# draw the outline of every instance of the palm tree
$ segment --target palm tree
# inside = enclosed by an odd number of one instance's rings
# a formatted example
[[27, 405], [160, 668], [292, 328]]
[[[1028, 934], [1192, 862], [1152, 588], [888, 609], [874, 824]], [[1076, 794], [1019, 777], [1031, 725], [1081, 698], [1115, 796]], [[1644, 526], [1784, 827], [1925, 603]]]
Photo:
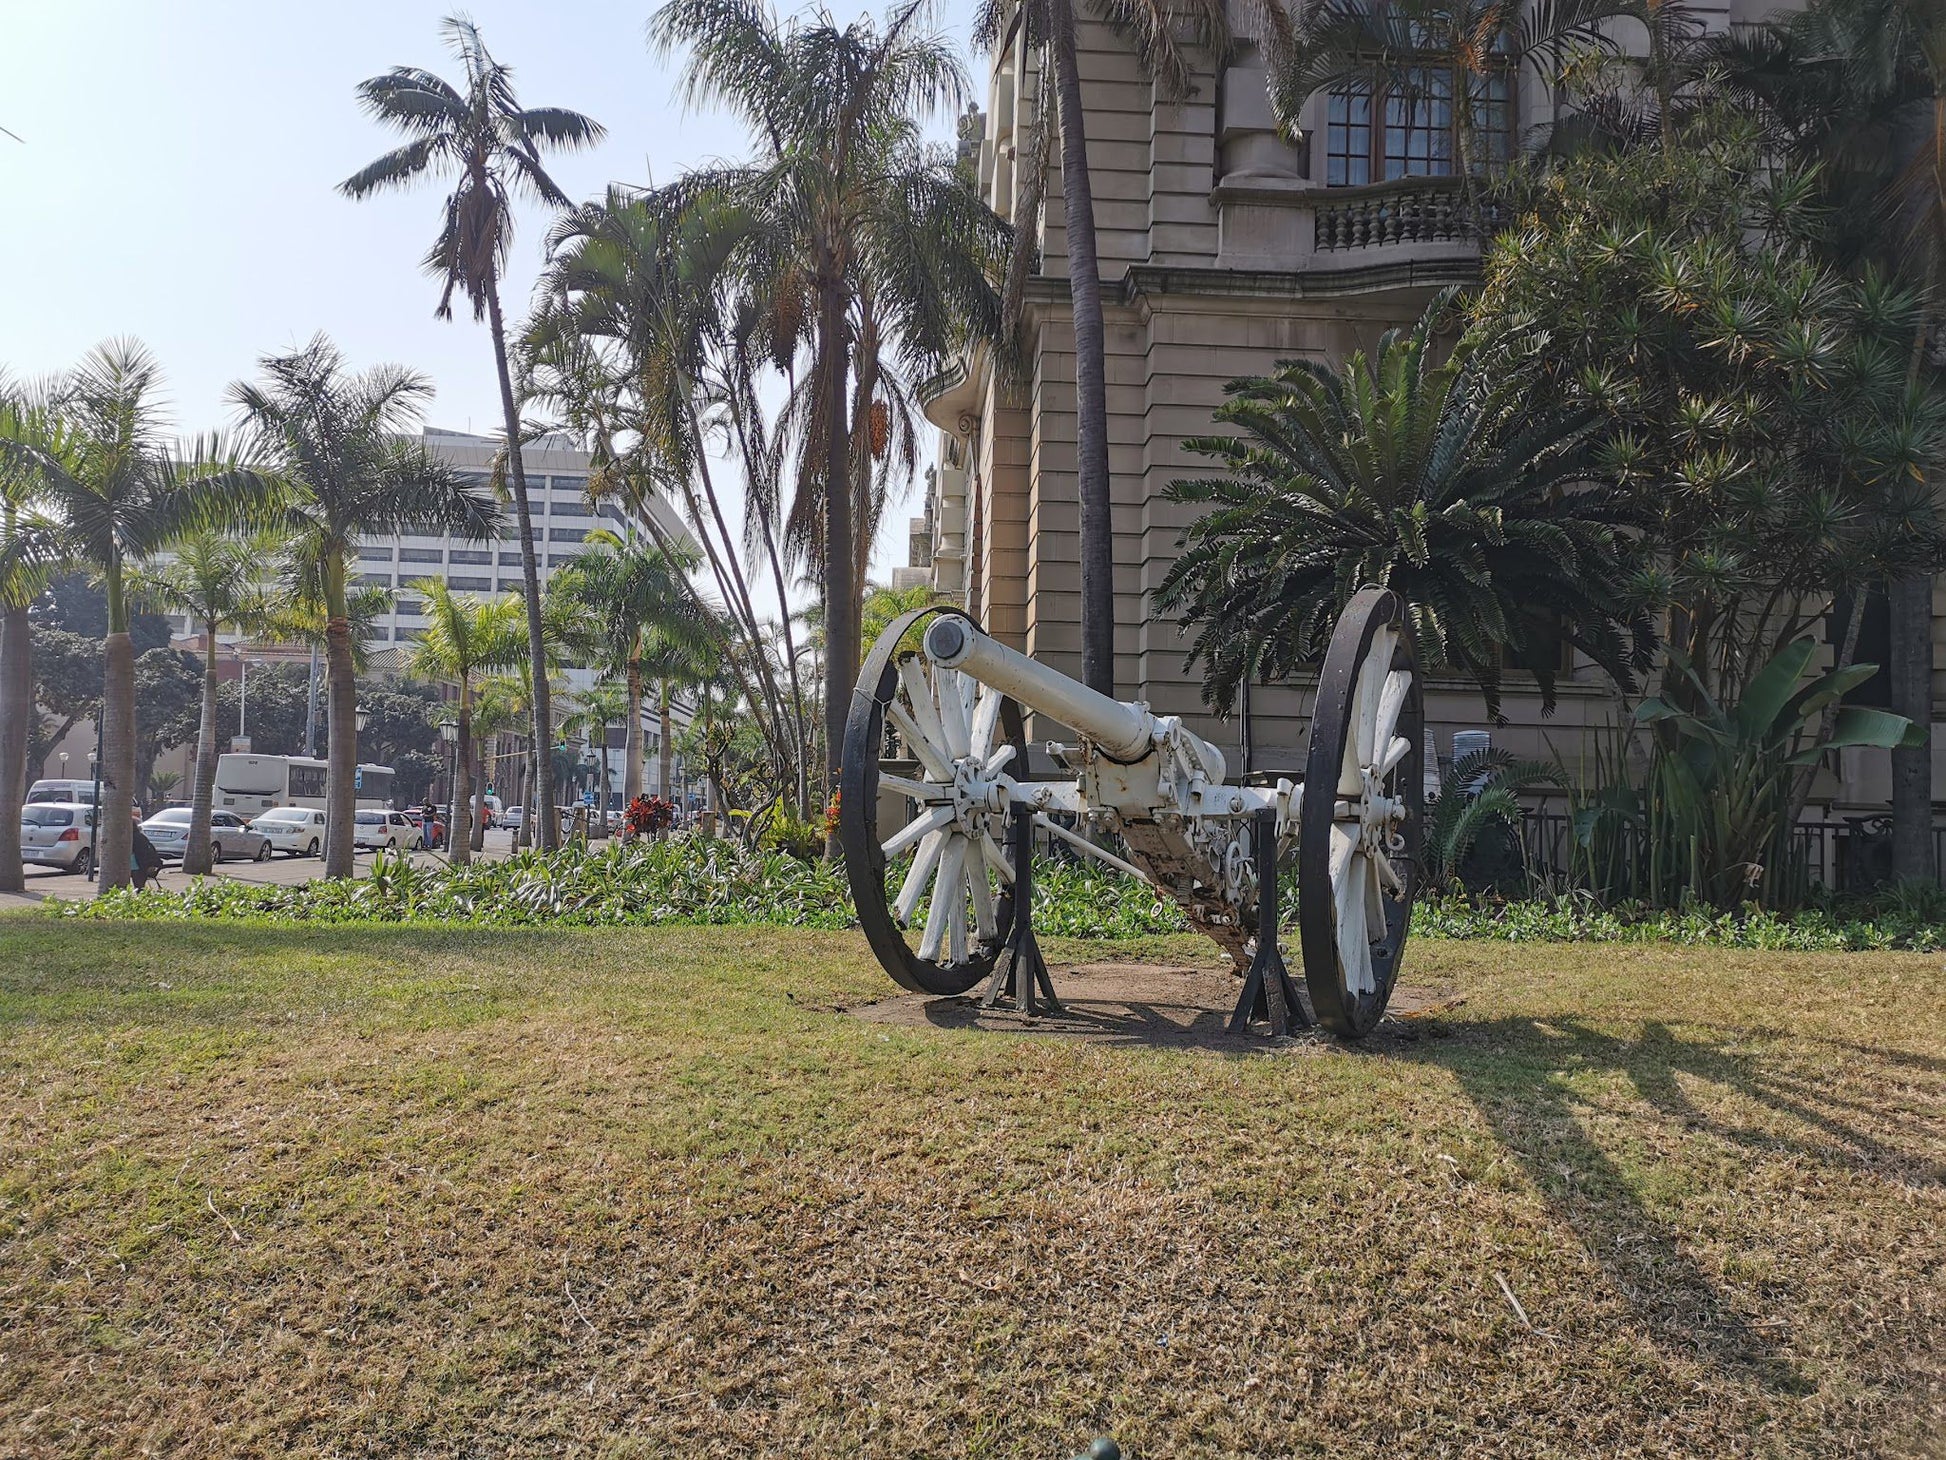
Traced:
[[277, 526], [284, 537], [297, 596], [321, 608], [325, 621], [328, 747], [326, 876], [350, 876], [357, 753], [355, 715], [356, 686], [349, 578], [353, 554], [364, 539], [402, 533], [452, 533], [490, 538], [498, 522], [497, 508], [407, 434], [417, 429], [432, 386], [416, 372], [389, 365], [349, 374], [338, 350], [322, 334], [297, 351], [260, 360], [261, 381], [234, 383], [228, 393], [253, 431], [260, 455], [277, 464], [296, 489]]
[[[1079, 59], [1074, 0], [982, 0], [974, 19], [975, 43], [990, 51], [1018, 19], [1027, 44], [1043, 54], [1035, 131], [1021, 152], [1019, 205], [1015, 208], [1016, 254], [1009, 290], [1009, 304], [1016, 304], [1038, 229], [1049, 121], [1058, 117], [1063, 224], [1075, 345], [1077, 470], [1079, 509], [1082, 682], [1101, 693], [1114, 694], [1114, 607], [1113, 550], [1106, 397], [1103, 301]], [[1228, 18], [1222, 0], [1097, 0], [1094, 11], [1118, 36], [1131, 44], [1165, 99], [1179, 100], [1195, 90], [1190, 50], [1201, 48], [1221, 64], [1231, 45]], [[1257, 5], [1273, 34], [1285, 26], [1281, 4]]]
[[205, 640], [204, 677], [191, 800], [191, 825], [182, 863], [185, 874], [202, 875], [211, 871], [211, 819], [217, 758], [218, 634], [228, 628], [245, 629], [263, 624], [271, 607], [261, 585], [270, 548], [263, 539], [252, 540], [214, 532], [200, 532], [176, 545], [172, 561], [141, 577], [137, 586], [140, 596], [169, 611], [184, 614], [201, 627]]
[[[44, 588], [57, 555], [58, 525], [37, 512], [33, 494], [35, 474], [0, 455], [0, 892], [21, 892], [25, 887], [19, 836], [20, 809], [27, 783], [27, 758], [35, 711], [30, 605]], [[14, 428], [9, 420], [23, 407], [0, 379], [0, 440]]]
[[972, 280], [984, 273], [997, 327], [997, 257], [987, 271], [976, 244], [985, 221], [972, 191], [924, 161], [915, 120], [957, 104], [965, 89], [964, 71], [946, 39], [922, 27], [923, 0], [897, 8], [881, 28], [862, 21], [840, 30], [823, 11], [804, 22], [781, 23], [769, 10], [736, 0], [669, 0], [651, 21], [651, 35], [664, 52], [687, 46], [684, 83], [691, 99], [716, 101], [744, 118], [758, 147], [754, 164], [718, 174], [717, 182], [747, 213], [753, 232], [743, 256], [751, 297], [771, 320], [765, 332], [786, 359], [805, 335], [813, 344], [801, 480], [822, 512], [817, 555], [829, 632], [825, 694], [827, 792], [835, 788], [844, 722], [858, 662], [857, 506], [853, 474], [855, 343], [870, 326], [861, 304], [920, 356], [937, 345], [926, 337], [936, 316], [943, 332], [956, 305], [979, 299]]
[[470, 859], [472, 841], [470, 824], [475, 680], [482, 670], [509, 668], [518, 662], [526, 644], [519, 605], [513, 598], [483, 599], [453, 592], [442, 579], [425, 579], [412, 585], [424, 598], [427, 626], [408, 659], [413, 672], [423, 677], [454, 682], [458, 684], [456, 770], [453, 794], [453, 823], [448, 835], [450, 861], [464, 866]]
[[212, 440], [175, 452], [165, 443], [161, 368], [142, 345], [121, 339], [97, 348], [54, 385], [46, 401], [27, 411], [10, 414], [0, 438], [0, 460], [34, 477], [32, 492], [58, 523], [61, 553], [99, 576], [108, 603], [102, 723], [104, 800], [98, 815], [98, 888], [103, 893], [125, 886], [129, 881], [135, 782], [135, 693], [129, 577], [142, 560], [200, 531], [240, 530], [269, 513], [279, 491], [273, 478], [230, 461]]
[[[505, 784], [508, 779], [493, 769], [495, 761], [488, 756], [494, 745], [503, 737], [531, 730], [531, 695], [523, 678], [510, 675], [495, 675], [477, 685], [472, 718], [472, 735], [480, 747], [484, 773], [474, 781], [472, 790], [471, 851], [477, 854], [483, 850], [485, 831], [485, 797], [490, 780]], [[528, 822], [538, 813], [529, 801]], [[528, 835], [528, 823], [523, 823], [520, 838]]]
[[587, 548], [553, 579], [553, 589], [574, 611], [574, 646], [602, 671], [621, 678], [633, 713], [625, 716], [626, 734], [624, 801], [631, 802], [642, 792], [641, 708], [647, 679], [657, 680], [663, 721], [661, 755], [668, 758], [668, 680], [679, 675], [681, 664], [718, 652], [721, 643], [716, 622], [685, 580], [695, 563], [657, 545], [598, 531], [589, 535]]
[[[628, 738], [631, 745], [639, 735], [640, 699], [631, 697], [624, 687], [609, 683], [599, 683], [579, 693], [577, 710], [564, 721], [564, 730], [571, 735], [584, 736], [599, 745], [600, 767], [600, 791], [591, 839], [603, 839], [606, 835], [606, 816], [611, 785], [608, 738], [609, 728], [618, 722], [636, 722]], [[639, 783], [639, 765], [636, 774]]]
[[[448, 47], [465, 72], [464, 90], [419, 67], [400, 67], [361, 83], [357, 94], [369, 116], [411, 138], [341, 183], [340, 190], [355, 200], [430, 177], [455, 175], [457, 185], [445, 202], [443, 226], [424, 263], [443, 283], [437, 316], [450, 319], [453, 294], [462, 293], [472, 305], [475, 320], [486, 318], [494, 349], [521, 547], [530, 654], [538, 661], [543, 654], [539, 573], [520, 442], [521, 424], [509, 363], [498, 285], [513, 234], [512, 196], [517, 192], [556, 209], [570, 202], [541, 164], [542, 149], [590, 147], [604, 135], [601, 126], [577, 112], [559, 108], [521, 108], [514, 93], [511, 69], [491, 58], [475, 25], [461, 15], [441, 22]], [[538, 683], [532, 709], [536, 744], [551, 744], [551, 708], [544, 676]], [[551, 770], [542, 757], [536, 799], [545, 806], [553, 803]], [[552, 848], [557, 840], [551, 817], [543, 817], [541, 847]]]
[[1598, 416], [1530, 411], [1513, 384], [1485, 379], [1465, 341], [1444, 362], [1434, 365], [1437, 304], [1412, 330], [1387, 332], [1374, 360], [1355, 353], [1338, 372], [1310, 360], [1286, 362], [1272, 377], [1236, 382], [1216, 417], [1244, 434], [1190, 440], [1184, 445], [1221, 463], [1225, 476], [1172, 483], [1167, 498], [1213, 509], [1189, 529], [1187, 547], [1165, 579], [1157, 600], [1197, 627], [1191, 657], [1206, 665], [1204, 697], [1227, 713], [1241, 683], [1289, 673], [1319, 660], [1343, 604], [1364, 584], [1390, 585], [1408, 601], [1422, 656], [1474, 678], [1497, 714], [1500, 670], [1511, 666], [1534, 672], [1548, 710], [1565, 647], [1581, 650], [1626, 689], [1648, 665], [1655, 640], [1636, 586], [1638, 507], [1601, 472]]

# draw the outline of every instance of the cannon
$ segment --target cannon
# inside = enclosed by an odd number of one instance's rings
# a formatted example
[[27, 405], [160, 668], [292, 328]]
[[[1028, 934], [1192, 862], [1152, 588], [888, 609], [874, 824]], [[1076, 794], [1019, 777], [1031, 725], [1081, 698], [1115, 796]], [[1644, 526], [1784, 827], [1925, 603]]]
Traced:
[[[986, 1003], [1009, 997], [1025, 1012], [1056, 1003], [1032, 928], [1032, 848], [1036, 830], [1149, 883], [1228, 953], [1243, 982], [1231, 1029], [1265, 1021], [1275, 1034], [1315, 1021], [1346, 1039], [1365, 1036], [1382, 1017], [1397, 976], [1417, 883], [1423, 816], [1424, 744], [1422, 699], [1405, 605], [1392, 590], [1361, 589], [1342, 611], [1320, 667], [1302, 767], [1232, 776], [1226, 754], [1173, 717], [1100, 694], [986, 635], [965, 612], [947, 605], [914, 611], [888, 626], [865, 660], [846, 723], [838, 827], [860, 925], [874, 953], [899, 986], [937, 996], [964, 994], [986, 979]], [[1279, 867], [1294, 861], [1306, 1007], [1282, 960], [1277, 896]], [[1044, 747], [1060, 778], [1030, 778], [1022, 707], [1074, 731], [1074, 741]], [[1097, 844], [1090, 833], [1117, 832], [1127, 857]]]

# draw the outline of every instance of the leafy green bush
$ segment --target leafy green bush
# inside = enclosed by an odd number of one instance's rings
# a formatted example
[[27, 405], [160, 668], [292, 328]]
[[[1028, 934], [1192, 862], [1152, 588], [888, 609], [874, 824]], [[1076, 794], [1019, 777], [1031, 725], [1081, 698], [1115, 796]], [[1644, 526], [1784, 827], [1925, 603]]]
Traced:
[[[459, 922], [485, 927], [766, 924], [841, 930], [854, 922], [842, 870], [780, 852], [748, 851], [732, 840], [682, 837], [658, 842], [572, 844], [551, 855], [528, 851], [503, 862], [417, 865], [404, 856], [380, 855], [363, 878], [283, 886], [217, 878], [199, 879], [181, 892], [123, 890], [94, 900], [44, 904], [53, 917], [209, 920], [318, 924]], [[1515, 941], [1658, 942], [1801, 950], [1946, 949], [1946, 895], [1906, 888], [1874, 903], [1843, 902], [1783, 915], [1754, 908], [1724, 913], [1697, 905], [1661, 912], [1639, 905], [1603, 908], [1587, 897], [1499, 901], [1453, 896], [1425, 899], [1414, 912], [1414, 932], [1422, 936]], [[1189, 931], [1180, 909], [1149, 886], [1103, 867], [1056, 859], [1036, 867], [1036, 927], [1045, 936], [1136, 938]], [[1296, 885], [1286, 880], [1281, 897], [1284, 925], [1294, 927], [1297, 915]]]

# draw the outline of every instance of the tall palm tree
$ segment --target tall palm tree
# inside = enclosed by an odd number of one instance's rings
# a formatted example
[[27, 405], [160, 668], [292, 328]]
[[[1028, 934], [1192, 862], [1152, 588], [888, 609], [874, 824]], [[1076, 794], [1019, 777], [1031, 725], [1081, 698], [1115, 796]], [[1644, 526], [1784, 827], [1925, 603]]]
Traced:
[[1635, 586], [1639, 508], [1601, 472], [1596, 413], [1531, 412], [1513, 384], [1486, 379], [1465, 342], [1435, 365], [1437, 305], [1410, 331], [1388, 332], [1373, 359], [1355, 353], [1338, 371], [1312, 360], [1286, 362], [1271, 377], [1237, 382], [1216, 417], [1242, 434], [1184, 443], [1220, 463], [1227, 475], [1172, 483], [1168, 499], [1208, 507], [1158, 594], [1159, 605], [1180, 611], [1196, 631], [1191, 657], [1205, 663], [1205, 698], [1227, 712], [1240, 685], [1317, 662], [1346, 600], [1368, 583], [1394, 587], [1408, 602], [1422, 656], [1474, 678], [1495, 714], [1503, 666], [1533, 671], [1548, 710], [1565, 647], [1581, 650], [1625, 688], [1650, 663], [1653, 627]]
[[[587, 548], [553, 580], [553, 590], [573, 609], [574, 647], [603, 672], [620, 677], [633, 712], [623, 717], [626, 727], [624, 802], [632, 802], [642, 791], [641, 710], [647, 678], [653, 677], [664, 687], [683, 661], [708, 656], [721, 648], [716, 623], [685, 580], [695, 561], [652, 543], [621, 539], [605, 530], [590, 534]], [[666, 757], [668, 726], [663, 725], [663, 753]], [[666, 688], [659, 693], [666, 718]]]
[[[472, 718], [472, 733], [479, 746], [484, 773], [473, 781], [470, 850], [476, 855], [484, 849], [486, 797], [489, 782], [512, 789], [515, 778], [495, 769], [497, 762], [490, 753], [505, 738], [531, 732], [531, 694], [520, 676], [500, 674], [483, 680], [476, 688]], [[528, 795], [528, 820], [537, 813]], [[505, 798], [511, 804], [519, 804], [510, 793]], [[525, 823], [520, 836], [528, 834]], [[530, 784], [522, 794], [532, 790]]]
[[200, 627], [205, 639], [204, 676], [191, 799], [191, 824], [183, 859], [183, 872], [199, 876], [211, 872], [210, 831], [217, 757], [218, 634], [227, 629], [251, 629], [263, 624], [272, 609], [262, 581], [273, 549], [267, 541], [205, 531], [185, 539], [175, 547], [171, 561], [141, 576], [137, 586], [139, 596], [169, 611], [184, 614]]
[[412, 586], [423, 597], [428, 621], [424, 634], [414, 645], [408, 661], [414, 673], [426, 678], [455, 682], [458, 686], [456, 772], [453, 796], [453, 824], [449, 831], [450, 861], [463, 865], [470, 860], [475, 681], [482, 671], [508, 668], [518, 663], [526, 645], [520, 605], [511, 597], [487, 599], [452, 591], [442, 579], [423, 579]]
[[294, 352], [262, 358], [259, 381], [233, 383], [228, 396], [238, 406], [263, 458], [276, 464], [296, 489], [276, 525], [285, 539], [297, 597], [320, 606], [325, 619], [328, 747], [326, 876], [350, 876], [357, 758], [355, 664], [349, 583], [353, 554], [364, 539], [402, 533], [452, 533], [487, 539], [498, 524], [497, 508], [406, 433], [417, 430], [432, 386], [418, 373], [389, 364], [351, 374], [335, 346], [321, 335]]
[[[925, 28], [925, 0], [913, 0], [890, 13], [882, 28], [864, 20], [840, 29], [825, 11], [789, 24], [744, 0], [669, 0], [651, 20], [650, 35], [665, 53], [687, 47], [683, 81], [690, 99], [716, 101], [744, 119], [757, 149], [753, 164], [718, 175], [721, 186], [744, 206], [755, 227], [743, 261], [773, 322], [768, 334], [787, 352], [805, 335], [813, 342], [802, 480], [817, 493], [822, 518], [818, 558], [829, 634], [825, 694], [827, 792], [835, 788], [844, 722], [858, 662], [857, 502], [853, 480], [854, 387], [861, 298], [874, 283], [890, 337], [909, 331], [908, 345], [923, 345], [914, 323], [934, 311], [929, 301], [975, 300], [970, 271], [953, 262], [984, 225], [970, 189], [948, 187], [917, 151], [917, 120], [957, 105], [966, 88], [963, 69], [945, 37]], [[928, 242], [928, 232], [957, 245], [943, 250]]]
[[[577, 708], [564, 722], [564, 729], [569, 735], [584, 736], [599, 747], [600, 783], [597, 810], [590, 836], [598, 841], [606, 836], [606, 816], [611, 785], [608, 731], [616, 723], [633, 721], [639, 727], [640, 698], [631, 698], [625, 687], [609, 682], [595, 684], [576, 695]], [[632, 741], [640, 734], [638, 730], [628, 738]]]
[[0, 460], [32, 475], [34, 495], [58, 523], [61, 551], [100, 578], [108, 605], [102, 721], [104, 801], [98, 812], [98, 888], [104, 893], [127, 885], [130, 876], [135, 776], [135, 693], [129, 572], [146, 558], [199, 531], [240, 529], [262, 518], [275, 503], [278, 487], [273, 477], [235, 464], [213, 440], [174, 450], [165, 440], [161, 368], [143, 346], [118, 339], [96, 349], [54, 385], [46, 402], [9, 417], [0, 439]]
[[[30, 605], [43, 589], [57, 560], [58, 524], [37, 511], [34, 496], [35, 474], [5, 457], [0, 457], [0, 892], [21, 892], [25, 887], [20, 844], [19, 814], [27, 783], [27, 758], [35, 711]], [[0, 379], [0, 439], [10, 434], [9, 419], [25, 406]]]
[[[1114, 602], [1112, 526], [1105, 377], [1105, 335], [1102, 290], [1074, 0], [982, 0], [974, 19], [975, 44], [991, 50], [1021, 25], [1027, 47], [1040, 51], [1042, 85], [1034, 134], [1022, 152], [1020, 204], [1015, 210], [1016, 266], [1009, 293], [1016, 300], [1038, 226], [1049, 124], [1058, 118], [1063, 219], [1075, 352], [1082, 665], [1081, 681], [1101, 693], [1114, 694]], [[1195, 90], [1191, 52], [1201, 50], [1221, 64], [1232, 39], [1223, 0], [1095, 0], [1094, 13], [1132, 47], [1164, 96], [1177, 101]], [[1285, 24], [1280, 3], [1257, 6], [1274, 31]]]
[[[437, 316], [449, 319], [454, 293], [462, 293], [489, 326], [502, 402], [504, 438], [513, 448], [523, 437], [511, 371], [498, 286], [513, 234], [512, 199], [517, 192], [554, 209], [570, 202], [542, 165], [542, 150], [591, 147], [605, 134], [596, 122], [570, 109], [521, 107], [514, 92], [511, 69], [492, 58], [473, 22], [457, 14], [441, 22], [449, 49], [466, 74], [462, 89], [419, 67], [398, 67], [360, 84], [358, 96], [368, 115], [410, 138], [339, 185], [345, 195], [359, 200], [386, 189], [408, 187], [427, 177], [455, 176], [457, 185], [445, 200], [443, 227], [424, 260], [428, 271], [443, 281]], [[509, 449], [512, 489], [519, 528], [530, 652], [538, 662], [543, 652], [540, 583], [522, 452]], [[551, 744], [551, 706], [544, 677], [538, 683], [532, 709], [536, 744]], [[553, 803], [551, 769], [542, 757], [536, 800]], [[551, 816], [543, 818], [540, 846], [551, 849], [557, 839]]]

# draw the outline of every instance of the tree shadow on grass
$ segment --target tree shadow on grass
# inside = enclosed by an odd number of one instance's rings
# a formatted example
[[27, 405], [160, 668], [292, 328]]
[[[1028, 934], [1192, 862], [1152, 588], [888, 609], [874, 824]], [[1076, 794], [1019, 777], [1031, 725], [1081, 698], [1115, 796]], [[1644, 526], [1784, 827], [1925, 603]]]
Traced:
[[[1804, 1394], [1816, 1387], [1780, 1353], [1764, 1326], [1781, 1315], [1743, 1312], [1694, 1256], [1684, 1233], [1652, 1209], [1642, 1173], [1625, 1170], [1592, 1128], [1616, 1077], [1685, 1143], [1708, 1139], [1748, 1160], [1798, 1161], [1850, 1176], [1867, 1172], [1909, 1186], [1942, 1184], [1934, 1123], [1946, 1062], [1889, 1050], [1838, 1045], [1852, 1071], [1884, 1073], [1871, 1083], [1887, 1097], [1874, 1106], [1828, 1087], [1791, 1048], [1833, 1044], [1779, 1030], [1685, 1026], [1681, 1032], [1659, 1021], [1602, 1027], [1573, 1016], [1432, 1024], [1371, 1042], [1363, 1053], [1429, 1062], [1450, 1071], [1481, 1113], [1498, 1142], [1521, 1163], [1560, 1219], [1573, 1231], [1658, 1345], [1746, 1376], [1779, 1393]], [[1930, 1084], [1933, 1089], [1894, 1103], [1898, 1089]], [[1667, 1179], [1682, 1182], [1685, 1172], [1670, 1166]]]

